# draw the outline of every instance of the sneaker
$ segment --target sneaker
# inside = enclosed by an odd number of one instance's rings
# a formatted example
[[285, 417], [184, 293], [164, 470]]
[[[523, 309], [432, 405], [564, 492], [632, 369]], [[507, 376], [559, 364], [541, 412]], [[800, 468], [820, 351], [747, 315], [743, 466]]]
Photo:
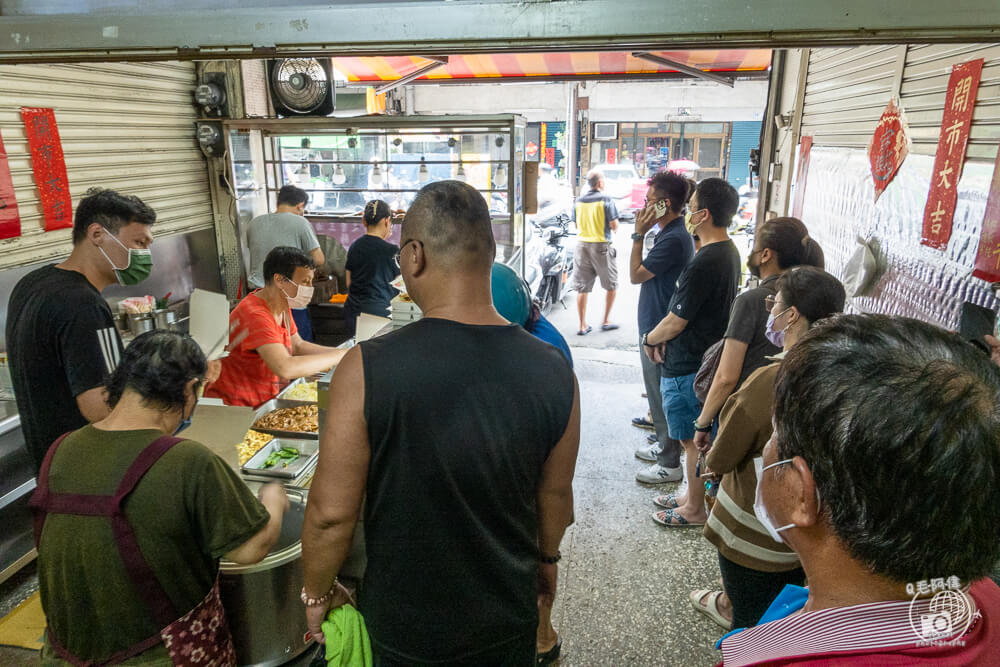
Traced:
[[636, 417], [631, 420], [632, 425], [636, 427], [648, 430], [655, 430], [655, 427], [653, 423], [645, 417]]
[[646, 484], [657, 484], [679, 482], [683, 479], [683, 472], [682, 468], [668, 468], [655, 463], [654, 464], [636, 474], [636, 480]]
[[654, 463], [657, 461], [657, 456], [661, 450], [659, 443], [637, 449], [634, 453], [635, 457], [643, 461]]

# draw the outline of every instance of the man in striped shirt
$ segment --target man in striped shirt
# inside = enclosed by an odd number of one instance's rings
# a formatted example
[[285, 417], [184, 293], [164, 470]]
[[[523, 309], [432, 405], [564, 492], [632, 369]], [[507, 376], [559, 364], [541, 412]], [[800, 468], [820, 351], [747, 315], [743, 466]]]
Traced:
[[755, 627], [729, 634], [720, 641], [726, 667], [745, 665], [924, 665], [995, 665], [1000, 644], [1000, 589], [988, 576], [1000, 553], [1000, 410], [1000, 373], [988, 358], [956, 335], [917, 320], [854, 314], [821, 323], [787, 354], [777, 380], [774, 417], [775, 432], [765, 448], [754, 513], [772, 536], [798, 553], [810, 588], [787, 586]]
[[74, 220], [72, 253], [63, 263], [43, 266], [25, 275], [14, 288], [7, 308], [6, 343], [19, 415], [29, 452], [38, 468], [51, 444], [58, 436], [104, 418], [109, 412], [104, 384], [121, 359], [123, 347], [109, 306], [100, 291], [112, 284], [136, 284], [149, 275], [152, 265], [148, 250], [152, 240], [151, 225], [156, 221], [156, 213], [139, 199], [109, 190], [91, 190], [78, 204]]

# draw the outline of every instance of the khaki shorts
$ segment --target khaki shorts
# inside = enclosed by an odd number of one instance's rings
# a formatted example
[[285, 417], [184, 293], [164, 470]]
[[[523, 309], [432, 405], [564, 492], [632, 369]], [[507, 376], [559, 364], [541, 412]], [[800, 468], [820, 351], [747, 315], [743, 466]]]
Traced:
[[595, 242], [578, 242], [575, 249], [572, 287], [579, 293], [591, 293], [596, 278], [599, 277], [602, 288], [607, 291], [613, 291], [617, 289], [618, 281], [618, 275], [616, 259], [616, 251], [610, 242], [605, 243]]

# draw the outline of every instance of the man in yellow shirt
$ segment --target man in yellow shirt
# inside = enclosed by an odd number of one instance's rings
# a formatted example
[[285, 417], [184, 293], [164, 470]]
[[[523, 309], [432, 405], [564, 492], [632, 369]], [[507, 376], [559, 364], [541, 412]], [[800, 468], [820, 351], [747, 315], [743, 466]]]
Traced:
[[576, 201], [573, 213], [579, 232], [574, 258], [573, 285], [578, 294], [577, 301], [580, 324], [578, 335], [586, 335], [593, 329], [586, 322], [587, 301], [596, 278], [600, 278], [601, 286], [606, 292], [606, 306], [601, 328], [604, 332], [617, 329], [619, 325], [611, 323], [609, 319], [617, 288], [617, 276], [616, 253], [611, 241], [613, 232], [618, 228], [618, 213], [612, 199], [602, 193], [605, 185], [603, 173], [598, 170], [592, 170], [586, 175], [590, 190]]

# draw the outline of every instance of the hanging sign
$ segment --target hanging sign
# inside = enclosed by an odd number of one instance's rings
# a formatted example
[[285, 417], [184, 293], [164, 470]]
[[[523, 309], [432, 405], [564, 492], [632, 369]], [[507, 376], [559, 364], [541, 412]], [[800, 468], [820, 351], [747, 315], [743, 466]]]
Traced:
[[974, 267], [973, 276], [991, 282], [1000, 282], [1000, 151], [999, 149], [987, 202], [980, 240]]
[[908, 154], [909, 146], [909, 139], [904, 119], [895, 99], [891, 99], [879, 121], [871, 141], [868, 152], [874, 185], [875, 203], [891, 182]]
[[63, 152], [53, 109], [21, 107], [21, 115], [25, 126], [32, 158], [32, 166], [44, 214], [46, 231], [72, 227], [72, 205]]
[[958, 194], [957, 189], [963, 167], [973, 111], [975, 105], [984, 59], [979, 59], [956, 65], [952, 69], [945, 101], [944, 112], [929, 193], [925, 208], [922, 233], [922, 244], [938, 249], [945, 249], [951, 236], [953, 219]]
[[19, 213], [8, 162], [8, 158], [3, 144], [2, 137], [0, 137], [0, 239], [6, 239], [20, 236], [21, 232]]
[[813, 137], [808, 135], [801, 138], [795, 185], [795, 196], [793, 204], [792, 216], [801, 219], [803, 210], [811, 148], [813, 141]]

